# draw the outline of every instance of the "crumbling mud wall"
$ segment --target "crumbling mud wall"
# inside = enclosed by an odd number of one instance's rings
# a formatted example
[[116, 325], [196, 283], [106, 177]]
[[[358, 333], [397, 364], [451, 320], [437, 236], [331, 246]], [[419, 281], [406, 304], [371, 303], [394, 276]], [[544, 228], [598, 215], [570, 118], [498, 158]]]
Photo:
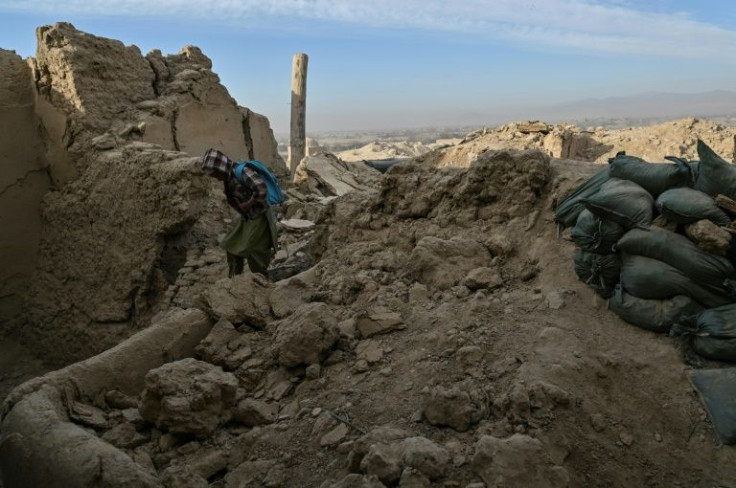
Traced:
[[[50, 364], [65, 364], [111, 347], [138, 328], [146, 326], [154, 311], [167, 307], [165, 293], [194, 250], [202, 249], [221, 233], [227, 211], [214, 185], [199, 172], [198, 160], [208, 147], [219, 147], [234, 158], [259, 158], [278, 175], [289, 174], [278, 152], [267, 118], [237, 105], [212, 69], [212, 62], [197, 48], [189, 45], [173, 56], [154, 51], [144, 57], [137, 47], [78, 31], [68, 22], [37, 29], [37, 55], [26, 63], [14, 56], [2, 56], [13, 76], [3, 78], [0, 101], [17, 107], [1, 122], [15, 127], [4, 136], [1, 155], [7, 163], [7, 192], [0, 197], [14, 204], [2, 208], [25, 226], [13, 241], [14, 253], [1, 257], [15, 260], [18, 270], [5, 266], [2, 271], [16, 275], [18, 293], [2, 291], [11, 310], [23, 309], [12, 324], [23, 340]], [[27, 141], [31, 148], [10, 144], [13, 133], [15, 140]], [[27, 184], [22, 193], [15, 190], [16, 179]], [[35, 262], [22, 259], [21, 250], [28, 256], [39, 256]], [[22, 214], [12, 211], [23, 206]]]
[[22, 297], [28, 286], [35, 265], [41, 231], [40, 202], [49, 185], [45, 158], [39, 149], [42, 145], [37, 130], [37, 120], [34, 111], [34, 93], [30, 70], [27, 64], [13, 52], [0, 49], [0, 230], [0, 320], [0, 334], [6, 324], [20, 313]]

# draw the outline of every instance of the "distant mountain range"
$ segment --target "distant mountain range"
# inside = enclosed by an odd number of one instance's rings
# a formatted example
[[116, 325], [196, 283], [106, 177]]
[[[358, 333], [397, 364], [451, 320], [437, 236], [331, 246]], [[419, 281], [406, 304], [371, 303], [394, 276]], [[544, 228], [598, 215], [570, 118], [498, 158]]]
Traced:
[[691, 116], [736, 116], [736, 91], [717, 90], [706, 92], [689, 94], [656, 92], [622, 97], [598, 98], [589, 98], [540, 108], [540, 116], [550, 121], [569, 119], [602, 118], [677, 118]]

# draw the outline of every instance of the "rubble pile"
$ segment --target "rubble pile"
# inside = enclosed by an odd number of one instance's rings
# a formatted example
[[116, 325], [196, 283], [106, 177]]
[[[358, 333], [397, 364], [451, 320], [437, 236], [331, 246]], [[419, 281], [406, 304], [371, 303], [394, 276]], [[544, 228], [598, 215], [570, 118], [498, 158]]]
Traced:
[[573, 125], [554, 125], [537, 121], [517, 122], [504, 125], [496, 129], [482, 129], [467, 135], [461, 143], [448, 150], [431, 151], [420, 157], [428, 164], [436, 167], [451, 166], [466, 167], [481, 151], [495, 149], [539, 149], [555, 158], [605, 163], [620, 151], [636, 155], [646, 160], [659, 161], [666, 156], [674, 156], [694, 160], [697, 156], [696, 142], [699, 138], [727, 159], [736, 161], [736, 129], [706, 120], [687, 118], [651, 126], [609, 130], [601, 128], [582, 129]]

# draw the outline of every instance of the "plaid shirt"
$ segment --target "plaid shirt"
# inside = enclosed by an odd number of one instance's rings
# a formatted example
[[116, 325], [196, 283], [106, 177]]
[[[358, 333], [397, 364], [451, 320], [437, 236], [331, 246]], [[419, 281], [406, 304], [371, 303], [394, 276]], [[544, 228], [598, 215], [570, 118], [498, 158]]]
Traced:
[[205, 154], [202, 161], [202, 170], [211, 175], [220, 174], [224, 182], [224, 190], [228, 202], [244, 219], [253, 219], [265, 213], [268, 209], [266, 184], [256, 172], [247, 167], [242, 171], [243, 184], [236, 178], [234, 171], [236, 163], [228, 158], [224, 153], [215, 149], [209, 149]]

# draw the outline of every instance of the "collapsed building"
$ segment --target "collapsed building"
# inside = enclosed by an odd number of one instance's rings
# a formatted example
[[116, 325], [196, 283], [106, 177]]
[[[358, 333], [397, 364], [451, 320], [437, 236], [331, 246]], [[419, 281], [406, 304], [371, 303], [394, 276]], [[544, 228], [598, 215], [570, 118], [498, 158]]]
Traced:
[[[710, 486], [734, 483], [736, 452], [713, 444], [713, 428], [682, 368], [681, 353], [670, 340], [624, 324], [589, 287], [578, 281], [570, 264], [574, 244], [558, 238], [552, 205], [600, 169], [592, 157], [551, 158], [545, 150], [506, 150], [473, 135], [455, 147], [435, 150], [394, 167], [385, 175], [327, 154], [305, 158], [297, 169], [282, 215], [282, 275], [271, 280], [248, 273], [229, 279], [216, 241], [231, 217], [218, 190], [199, 173], [198, 158], [208, 146], [263, 161], [285, 182], [288, 174], [265, 118], [236, 105], [219, 83], [208, 59], [195, 47], [167, 57], [76, 31], [70, 24], [39, 28], [38, 56], [27, 64], [8, 51], [0, 58], [13, 76], [3, 78], [0, 100], [11, 108], [2, 123], [24, 136], [0, 141], [12, 176], [0, 196], [3, 212], [19, 231], [3, 237], [3, 260], [3, 334], [14, 334], [51, 365], [69, 365], [19, 386], [3, 401], [0, 462], [4, 484], [11, 486], [323, 487]], [[518, 139], [548, 137], [534, 127]]]

